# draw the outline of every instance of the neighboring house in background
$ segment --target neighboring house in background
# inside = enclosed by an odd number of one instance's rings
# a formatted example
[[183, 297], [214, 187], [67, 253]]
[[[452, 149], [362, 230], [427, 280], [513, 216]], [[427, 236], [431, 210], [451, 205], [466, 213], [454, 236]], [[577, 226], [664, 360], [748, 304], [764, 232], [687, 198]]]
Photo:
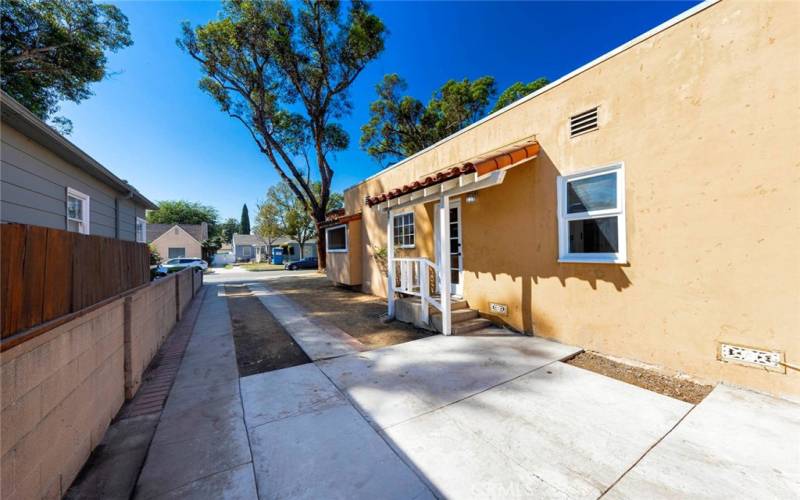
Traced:
[[[272, 252], [273, 248], [283, 248], [283, 262], [289, 262], [301, 259], [300, 244], [296, 241], [287, 236], [281, 236], [275, 239], [269, 247], [261, 237], [254, 235], [234, 234], [232, 241], [234, 257], [236, 262], [263, 261], [267, 261]], [[304, 243], [303, 257], [316, 257], [316, 240], [312, 239]]]
[[[280, 247], [284, 249], [284, 260], [289, 262], [301, 259], [300, 245], [297, 241], [287, 236], [281, 236], [273, 242], [273, 247]], [[302, 258], [312, 257], [316, 257], [317, 255], [316, 239], [312, 239], [305, 242], [303, 246]]]
[[235, 262], [248, 262], [257, 260], [256, 256], [265, 251], [265, 243], [261, 238], [255, 235], [245, 234], [234, 234], [232, 238], [232, 250]]
[[157, 209], [157, 205], [146, 198], [132, 186], [118, 177], [50, 127], [3, 91], [0, 96], [2, 130], [2, 174], [0, 178], [0, 221], [40, 226], [124, 240], [145, 242], [146, 234], [145, 209]]
[[[457, 333], [493, 322], [531, 334], [692, 375], [712, 383], [720, 381], [781, 395], [800, 396], [800, 371], [791, 368], [799, 359], [797, 290], [799, 275], [797, 105], [800, 100], [800, 35], [795, 2], [706, 2], [464, 129], [345, 190], [345, 213], [326, 223], [327, 272], [331, 279], [388, 298], [389, 315], [439, 329]], [[428, 304], [444, 312], [428, 317]]]
[[208, 238], [208, 227], [206, 222], [199, 224], [149, 224], [147, 230], [147, 242], [153, 246], [163, 260], [182, 257], [193, 258], [203, 258], [202, 245]]

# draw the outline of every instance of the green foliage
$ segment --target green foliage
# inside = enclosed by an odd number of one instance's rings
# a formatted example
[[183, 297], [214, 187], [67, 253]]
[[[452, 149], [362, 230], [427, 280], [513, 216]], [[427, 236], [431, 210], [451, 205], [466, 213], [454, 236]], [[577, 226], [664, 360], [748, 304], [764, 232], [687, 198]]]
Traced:
[[232, 241], [233, 234], [241, 233], [240, 228], [240, 223], [234, 218], [229, 218], [222, 222], [219, 226], [219, 233], [221, 238], [224, 243], [231, 243]]
[[240, 228], [241, 234], [250, 234], [251, 229], [250, 224], [249, 212], [246, 204], [244, 204], [242, 210], [240, 222]]
[[152, 245], [148, 245], [150, 253], [150, 265], [157, 265], [161, 263], [162, 259], [159, 253], [156, 248], [156, 247], [151, 244]]
[[491, 112], [495, 112], [537, 90], [549, 84], [549, 80], [545, 78], [539, 78], [526, 84], [522, 82], [516, 82], [504, 90], [499, 96]]
[[[304, 255], [304, 244], [316, 235], [316, 224], [313, 218], [283, 182], [270, 187], [267, 192], [265, 202], [259, 205], [259, 215], [263, 215], [262, 223], [269, 222], [271, 230], [278, 235], [286, 235], [295, 240], [300, 244], [301, 259]], [[329, 202], [326, 211], [337, 209], [343, 207], [343, 198], [341, 194], [333, 192], [329, 198]], [[310, 185], [315, 194], [320, 192], [322, 186], [317, 181]]]
[[[178, 45], [200, 64], [204, 74], [199, 86], [218, 103], [223, 112], [242, 123], [302, 208], [318, 223], [324, 221], [331, 193], [330, 188], [334, 173], [328, 161], [329, 155], [348, 147], [348, 135], [336, 120], [349, 113], [352, 106], [346, 92], [366, 65], [383, 50], [386, 30], [380, 19], [370, 12], [367, 2], [356, 0], [343, 4], [337, 1], [322, 2], [307, 0], [292, 4], [285, 0], [228, 0], [223, 2], [221, 18], [193, 28], [185, 23]], [[321, 188], [315, 191], [312, 186], [312, 168]], [[324, 267], [324, 256], [320, 256], [320, 262]]]
[[[370, 105], [370, 121], [362, 127], [361, 147], [377, 161], [383, 163], [396, 161], [409, 156], [449, 136], [485, 116], [489, 105], [497, 92], [494, 77], [486, 76], [472, 80], [450, 80], [434, 93], [427, 105], [415, 98], [403, 94], [407, 88], [406, 82], [397, 74], [387, 74], [376, 87], [378, 99]], [[504, 91], [498, 99], [498, 103], [516, 99], [539, 88], [548, 82], [544, 79], [538, 79], [528, 84], [516, 83]]]
[[213, 207], [201, 204], [197, 202], [191, 202], [183, 200], [165, 200], [158, 202], [159, 210], [148, 211], [146, 217], [148, 223], [171, 224], [200, 224], [205, 221], [208, 225], [209, 235], [209, 239], [218, 236], [219, 229], [217, 225], [218, 215], [218, 211]]
[[271, 203], [266, 202], [258, 204], [256, 217], [255, 234], [263, 239], [269, 247], [276, 239], [284, 234], [279, 207]]
[[7, 0], [0, 3], [1, 32], [0, 81], [4, 90], [42, 119], [49, 119], [63, 131], [68, 133], [72, 124], [65, 118], [51, 116], [59, 110], [58, 102], [64, 100], [79, 102], [92, 95], [90, 84], [102, 80], [106, 75], [106, 51], [114, 52], [133, 43], [129, 31], [127, 18], [118, 7], [108, 4], [96, 3], [91, 0]]

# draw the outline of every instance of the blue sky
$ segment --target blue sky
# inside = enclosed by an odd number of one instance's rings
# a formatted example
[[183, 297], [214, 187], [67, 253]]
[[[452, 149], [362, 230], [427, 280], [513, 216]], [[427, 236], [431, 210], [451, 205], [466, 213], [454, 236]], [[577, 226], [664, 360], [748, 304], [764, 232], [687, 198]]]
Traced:
[[[215, 2], [143, 2], [118, 2], [129, 19], [134, 45], [109, 57], [109, 69], [115, 74], [92, 87], [96, 95], [80, 104], [64, 103], [60, 114], [73, 120], [74, 129], [71, 140], [122, 178], [126, 179], [152, 200], [185, 199], [215, 206], [223, 217], [239, 217], [244, 202], [252, 213], [268, 187], [279, 180], [242, 126], [219, 111], [213, 100], [197, 88], [200, 72], [195, 62], [175, 45], [183, 20], [201, 24], [217, 16], [220, 6]], [[691, 7], [693, 2], [373, 2], [373, 8], [390, 30], [384, 53], [365, 70], [350, 90], [354, 113], [342, 121], [350, 136], [350, 148], [331, 159], [335, 171], [334, 188], [341, 191], [382, 168], [359, 148], [360, 127], [369, 119], [368, 106], [375, 97], [374, 86], [386, 73], [397, 72], [409, 82], [408, 93], [425, 101], [445, 80], [494, 75], [501, 90], [516, 81], [528, 81], [542, 76], [554, 80]]]

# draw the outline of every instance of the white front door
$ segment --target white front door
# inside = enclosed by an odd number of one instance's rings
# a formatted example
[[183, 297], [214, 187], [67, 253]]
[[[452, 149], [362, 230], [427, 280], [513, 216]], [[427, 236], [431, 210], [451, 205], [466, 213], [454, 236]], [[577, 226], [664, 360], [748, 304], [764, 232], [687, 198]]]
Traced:
[[[451, 295], [461, 297], [463, 294], [463, 266], [462, 243], [461, 212], [460, 199], [450, 199], [450, 226], [449, 230], [450, 242], [450, 262], [443, 267], [446, 272], [449, 266], [451, 277]], [[437, 263], [441, 266], [438, 256], [440, 255], [439, 223], [438, 217], [434, 217], [434, 233], [435, 235]], [[438, 213], [438, 202], [435, 207], [434, 213]]]

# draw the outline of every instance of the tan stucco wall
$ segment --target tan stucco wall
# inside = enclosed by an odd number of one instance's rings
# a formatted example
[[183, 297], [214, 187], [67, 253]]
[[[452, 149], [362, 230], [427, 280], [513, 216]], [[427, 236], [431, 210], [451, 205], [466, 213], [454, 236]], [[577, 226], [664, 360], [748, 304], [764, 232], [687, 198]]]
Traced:
[[354, 220], [347, 223], [347, 228], [348, 248], [347, 252], [326, 252], [326, 273], [329, 279], [337, 283], [348, 285], [362, 285], [362, 245], [361, 238], [362, 232], [360, 220]]
[[[487, 313], [489, 301], [509, 304], [509, 316], [503, 319], [513, 328], [610, 354], [635, 359], [711, 380], [721, 380], [778, 394], [800, 394], [800, 373], [779, 374], [716, 361], [718, 341], [785, 351], [787, 363], [800, 364], [800, 262], [797, 251], [800, 241], [800, 150], [798, 146], [800, 91], [800, 6], [791, 2], [744, 2], [724, 0], [489, 121], [346, 192], [347, 212], [363, 210], [363, 288], [385, 296], [385, 278], [370, 257], [372, 245], [385, 246], [385, 216], [363, 205], [364, 195], [385, 191], [443, 167], [533, 134], [542, 146], [538, 159], [510, 170], [503, 185], [481, 191], [477, 203], [463, 206], [465, 297], [471, 305]], [[557, 263], [556, 176], [623, 161], [626, 174], [628, 265]], [[600, 105], [600, 130], [570, 140], [568, 133], [568, 116]], [[433, 255], [429, 207], [417, 207], [417, 254]]]
[[181, 228], [177, 226], [177, 235], [174, 226], [151, 243], [156, 249], [163, 260], [167, 260], [169, 257], [168, 248], [184, 247], [186, 250], [185, 257], [190, 258], [202, 258], [202, 247], [200, 243], [188, 233]]

